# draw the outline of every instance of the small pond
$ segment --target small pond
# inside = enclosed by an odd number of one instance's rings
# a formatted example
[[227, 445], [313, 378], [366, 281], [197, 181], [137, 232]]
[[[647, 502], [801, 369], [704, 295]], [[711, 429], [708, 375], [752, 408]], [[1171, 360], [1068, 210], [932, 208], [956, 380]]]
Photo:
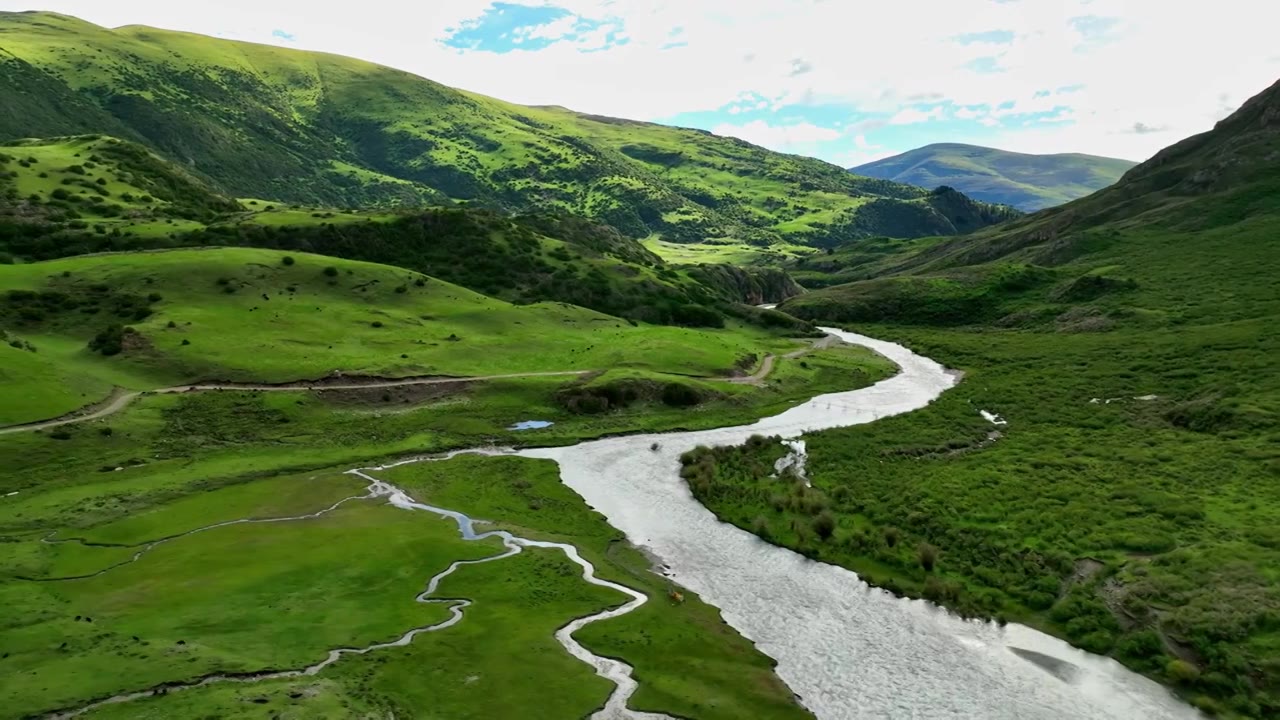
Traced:
[[528, 420], [515, 423], [507, 428], [508, 430], [517, 431], [540, 429], [552, 426], [554, 423], [549, 421], [535, 420]]

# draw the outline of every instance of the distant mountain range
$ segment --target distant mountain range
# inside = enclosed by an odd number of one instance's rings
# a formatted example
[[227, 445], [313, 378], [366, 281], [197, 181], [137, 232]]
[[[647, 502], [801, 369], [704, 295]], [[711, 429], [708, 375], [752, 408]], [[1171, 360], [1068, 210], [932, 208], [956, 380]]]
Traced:
[[854, 174], [921, 186], [930, 189], [945, 185], [952, 187], [980, 201], [1004, 204], [1029, 212], [1059, 205], [1084, 196], [1116, 182], [1124, 172], [1137, 164], [1133, 161], [1082, 154], [1059, 154], [1037, 155], [1011, 152], [987, 147], [955, 143], [937, 143], [849, 169]]

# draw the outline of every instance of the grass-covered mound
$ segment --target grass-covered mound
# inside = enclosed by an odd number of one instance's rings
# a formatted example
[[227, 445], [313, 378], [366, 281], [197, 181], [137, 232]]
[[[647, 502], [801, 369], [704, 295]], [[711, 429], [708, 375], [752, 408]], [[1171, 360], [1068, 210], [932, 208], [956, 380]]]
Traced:
[[55, 416], [103, 398], [113, 384], [141, 390], [195, 380], [275, 382], [317, 379], [334, 373], [396, 377], [439, 374], [460, 376], [635, 367], [697, 375], [724, 374], [741, 357], [781, 342], [770, 333], [741, 327], [712, 331], [640, 325], [571, 305], [546, 303], [515, 306], [422, 274], [393, 267], [306, 254], [252, 249], [215, 248], [78, 257], [42, 263], [0, 266], [0, 320], [8, 336], [0, 372], [7, 398], [2, 421], [7, 424]]
[[59, 138], [18, 140], [0, 146], [0, 208], [6, 216], [7, 231], [16, 232], [24, 225], [61, 222], [71, 229], [101, 231], [97, 228], [114, 229], [127, 219], [129, 227], [141, 227], [173, 220], [206, 220], [241, 209], [237, 203], [215, 192], [205, 183], [139, 145], [104, 136], [90, 135]]

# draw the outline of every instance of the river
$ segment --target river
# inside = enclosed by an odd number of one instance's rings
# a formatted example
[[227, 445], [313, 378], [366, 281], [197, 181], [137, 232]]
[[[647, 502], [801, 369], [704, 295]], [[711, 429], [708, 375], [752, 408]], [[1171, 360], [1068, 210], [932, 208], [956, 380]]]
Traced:
[[567, 447], [523, 450], [519, 455], [558, 461], [562, 480], [637, 544], [662, 559], [670, 577], [721, 609], [726, 621], [778, 662], [777, 673], [819, 718], [936, 718], [1125, 720], [1203, 717], [1161, 686], [1107, 658], [1092, 655], [1028, 627], [964, 620], [922, 601], [900, 599], [866, 584], [849, 570], [810, 560], [720, 521], [694, 498], [678, 475], [680, 454], [699, 445], [740, 444], [755, 433], [793, 438], [809, 431], [859, 424], [924, 407], [957, 381], [945, 368], [898, 345], [835, 329], [823, 328], [846, 341], [871, 348], [899, 364], [901, 373], [861, 390], [820, 396], [780, 414], [745, 426], [701, 431], [608, 438]]

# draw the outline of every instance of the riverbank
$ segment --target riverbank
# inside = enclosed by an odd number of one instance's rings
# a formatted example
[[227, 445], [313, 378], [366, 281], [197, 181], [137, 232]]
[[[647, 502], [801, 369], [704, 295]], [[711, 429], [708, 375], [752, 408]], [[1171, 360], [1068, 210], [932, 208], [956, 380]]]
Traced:
[[[878, 328], [873, 332], [896, 338], [970, 372], [964, 383], [919, 412], [856, 428], [828, 430], [807, 436], [809, 489], [787, 478], [775, 480], [751, 468], [768, 467], [786, 449], [771, 444], [713, 459], [707, 471], [687, 470], [695, 494], [722, 519], [810, 557], [849, 568], [872, 584], [906, 596], [928, 599], [964, 615], [1027, 623], [1160, 681], [1200, 707], [1227, 717], [1267, 717], [1276, 706], [1268, 619], [1280, 606], [1280, 597], [1264, 574], [1280, 560], [1267, 536], [1275, 525], [1265, 433], [1249, 426], [1257, 414], [1237, 414], [1226, 395], [1205, 395], [1200, 379], [1232, 369], [1251, 408], [1264, 408], [1274, 394], [1268, 347], [1248, 340], [1258, 328], [1239, 326], [1118, 336]], [[982, 412], [1005, 421], [995, 426]], [[1193, 337], [1197, 352], [1185, 350]]]

